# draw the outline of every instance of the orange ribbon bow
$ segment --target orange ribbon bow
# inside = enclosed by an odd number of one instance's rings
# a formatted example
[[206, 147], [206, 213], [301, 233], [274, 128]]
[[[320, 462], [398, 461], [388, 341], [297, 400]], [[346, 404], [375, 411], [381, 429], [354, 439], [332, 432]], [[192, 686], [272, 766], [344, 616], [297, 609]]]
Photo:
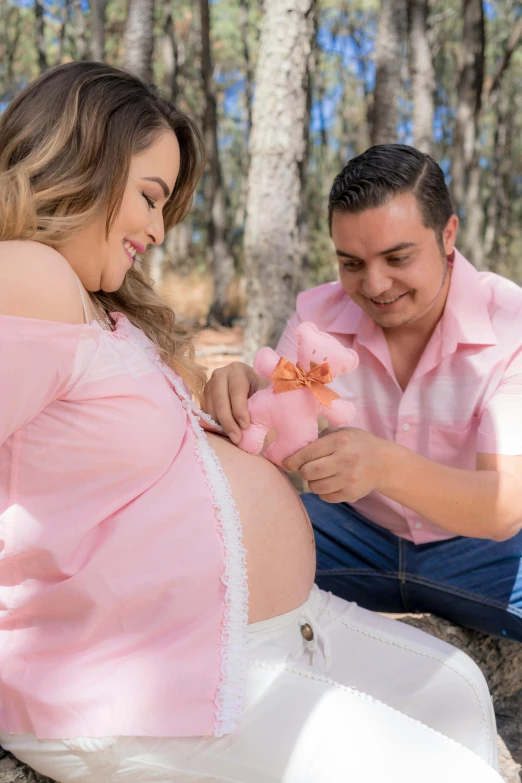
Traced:
[[270, 379], [273, 384], [273, 389], [275, 394], [294, 390], [303, 387], [308, 387], [320, 403], [330, 409], [333, 401], [341, 396], [324, 385], [333, 381], [327, 361], [320, 365], [311, 362], [308, 374], [299, 364], [295, 365], [281, 356]]

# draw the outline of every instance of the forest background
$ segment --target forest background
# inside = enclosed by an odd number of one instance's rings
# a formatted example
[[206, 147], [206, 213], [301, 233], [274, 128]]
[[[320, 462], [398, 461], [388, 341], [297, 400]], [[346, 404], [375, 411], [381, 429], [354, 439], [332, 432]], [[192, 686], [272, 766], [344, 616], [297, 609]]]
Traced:
[[[85, 59], [104, 60], [155, 82], [176, 104], [196, 118], [205, 135], [208, 160], [189, 218], [169, 233], [163, 247], [151, 250], [146, 260], [150, 274], [181, 317], [221, 329], [220, 325], [245, 326], [245, 357], [249, 359], [260, 344], [274, 343], [294, 305], [297, 291], [336, 278], [337, 272], [327, 226], [327, 196], [334, 176], [351, 157], [377, 142], [409, 143], [433, 155], [445, 172], [461, 222], [458, 246], [478, 268], [493, 270], [522, 284], [522, 2], [516, 0], [191, 0], [0, 0], [0, 113], [19, 90], [41, 72], [58, 63]], [[222, 332], [224, 344], [237, 345]]]

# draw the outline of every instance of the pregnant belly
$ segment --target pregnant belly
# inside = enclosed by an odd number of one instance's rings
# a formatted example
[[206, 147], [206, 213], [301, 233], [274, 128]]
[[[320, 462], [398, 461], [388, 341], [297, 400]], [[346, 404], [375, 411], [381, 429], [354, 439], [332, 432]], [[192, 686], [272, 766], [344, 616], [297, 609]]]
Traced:
[[207, 437], [219, 460], [230, 485], [233, 496], [241, 518], [244, 544], [246, 551], [249, 593], [249, 622], [255, 622], [277, 616], [300, 606], [307, 598], [314, 580], [315, 570], [315, 550], [312, 527], [298, 494], [285, 476], [271, 463], [261, 457], [254, 457], [240, 450], [223, 437], [207, 432]]

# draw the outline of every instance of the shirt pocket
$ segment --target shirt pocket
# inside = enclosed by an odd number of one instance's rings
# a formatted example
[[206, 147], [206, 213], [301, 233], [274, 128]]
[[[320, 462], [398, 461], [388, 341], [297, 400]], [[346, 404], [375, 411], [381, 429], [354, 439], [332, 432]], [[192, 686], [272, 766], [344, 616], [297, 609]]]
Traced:
[[450, 427], [434, 425], [429, 426], [429, 455], [431, 459], [441, 464], [460, 469], [476, 470], [476, 445], [479, 417], [474, 417], [467, 423], [458, 423]]

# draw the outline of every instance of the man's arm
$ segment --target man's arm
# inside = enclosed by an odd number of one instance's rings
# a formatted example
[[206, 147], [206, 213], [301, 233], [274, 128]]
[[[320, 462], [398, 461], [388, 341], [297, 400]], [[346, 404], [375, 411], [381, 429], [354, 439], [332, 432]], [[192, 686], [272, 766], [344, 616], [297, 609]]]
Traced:
[[440, 527], [454, 534], [503, 541], [515, 535], [522, 528], [522, 456], [509, 456], [490, 454], [477, 454], [476, 471], [449, 467], [433, 461], [401, 446], [387, 442], [388, 450], [386, 476], [379, 491], [389, 498], [411, 509]]
[[376, 491], [412, 510], [453, 534], [495, 540], [505, 540], [516, 534], [522, 528], [522, 456], [506, 456], [490, 454], [478, 454], [476, 471], [453, 468], [437, 463], [402, 446], [354, 428], [347, 428], [330, 433], [311, 444], [286, 461], [285, 467], [290, 471], [299, 470], [303, 478], [309, 482], [310, 489], [328, 502], [354, 502], [372, 491]]

